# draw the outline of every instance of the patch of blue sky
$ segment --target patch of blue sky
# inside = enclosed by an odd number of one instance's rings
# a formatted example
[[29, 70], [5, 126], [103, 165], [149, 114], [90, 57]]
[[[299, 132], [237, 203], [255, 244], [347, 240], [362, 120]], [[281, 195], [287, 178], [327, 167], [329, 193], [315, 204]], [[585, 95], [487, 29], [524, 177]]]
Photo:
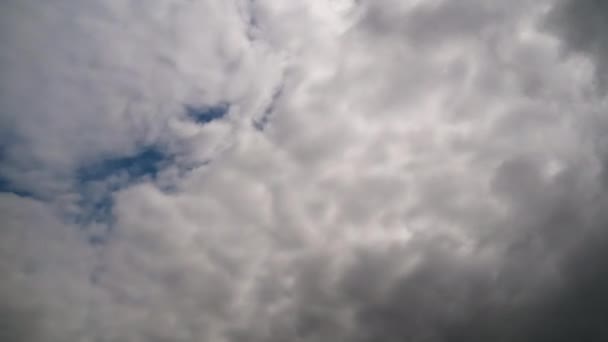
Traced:
[[2, 176], [0, 176], [0, 193], [9, 193], [22, 197], [29, 197], [31, 198], [35, 197], [35, 194], [18, 186], [7, 178]]
[[185, 105], [184, 107], [186, 115], [188, 118], [199, 124], [204, 124], [208, 123], [212, 121], [218, 120], [226, 116], [230, 108], [230, 105], [226, 103], [221, 103], [216, 105], [210, 106], [201, 106]]
[[[10, 176], [4, 175], [0, 171], [0, 193], [10, 193], [22, 197], [35, 197], [34, 193], [16, 182]], [[5, 166], [9, 164], [8, 160], [6, 157], [6, 147], [4, 144], [0, 144], [0, 164]]]
[[116, 157], [103, 159], [80, 168], [77, 172], [77, 178], [80, 183], [95, 181], [105, 180], [113, 176], [122, 175], [126, 175], [132, 180], [144, 177], [156, 177], [161, 168], [171, 161], [171, 157], [158, 147], [147, 147], [134, 154], [127, 156]]
[[85, 165], [76, 171], [76, 181], [77, 191], [80, 195], [81, 199], [78, 204], [80, 208], [80, 215], [76, 218], [80, 223], [95, 222], [112, 223], [112, 210], [114, 203], [113, 196], [115, 192], [132, 184], [145, 179], [155, 179], [160, 171], [172, 162], [173, 157], [157, 146], [152, 146], [141, 149], [132, 155], [107, 158]]

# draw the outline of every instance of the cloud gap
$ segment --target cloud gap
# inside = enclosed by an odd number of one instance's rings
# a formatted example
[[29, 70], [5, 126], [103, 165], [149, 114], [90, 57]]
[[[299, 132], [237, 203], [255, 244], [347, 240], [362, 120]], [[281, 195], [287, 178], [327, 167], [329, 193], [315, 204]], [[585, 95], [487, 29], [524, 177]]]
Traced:
[[0, 176], [0, 193], [10, 193], [20, 197], [33, 198], [37, 197], [32, 192], [25, 190], [21, 188], [9, 180], [8, 178]]
[[185, 105], [184, 107], [187, 117], [193, 121], [198, 124], [206, 124], [213, 121], [221, 119], [226, 116], [230, 109], [230, 105], [227, 103], [221, 103], [216, 105], [211, 106], [207, 106]]
[[121, 173], [126, 173], [132, 179], [148, 176], [154, 178], [160, 170], [163, 164], [172, 158], [158, 147], [147, 147], [134, 154], [128, 156], [108, 158], [93, 163], [80, 168], [77, 172], [78, 181], [82, 183], [102, 180]]
[[[76, 172], [77, 191], [81, 198], [77, 203], [81, 210], [81, 214], [75, 219], [81, 223], [102, 222], [112, 225], [112, 211], [114, 204], [113, 193], [139, 181], [146, 179], [155, 179], [162, 169], [172, 162], [174, 158], [159, 146], [148, 146], [130, 155], [103, 159], [80, 167]], [[98, 237], [97, 240], [104, 241], [103, 237]]]
[[[35, 193], [24, 188], [18, 184], [9, 176], [3, 175], [1, 170], [0, 172], [0, 193], [10, 193], [20, 197], [32, 198], [36, 198]], [[10, 165], [10, 161], [7, 160], [6, 155], [6, 146], [0, 145], [0, 165]]]

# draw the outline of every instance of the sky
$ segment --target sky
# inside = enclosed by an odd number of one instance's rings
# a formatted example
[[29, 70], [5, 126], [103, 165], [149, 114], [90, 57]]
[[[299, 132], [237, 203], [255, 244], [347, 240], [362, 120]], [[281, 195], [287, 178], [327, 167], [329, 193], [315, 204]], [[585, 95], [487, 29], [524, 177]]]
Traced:
[[0, 321], [0, 340], [10, 342], [263, 342], [513, 342], [608, 341], [608, 37], [608, 4], [592, 0], [102, 0], [8, 0], [0, 2]]

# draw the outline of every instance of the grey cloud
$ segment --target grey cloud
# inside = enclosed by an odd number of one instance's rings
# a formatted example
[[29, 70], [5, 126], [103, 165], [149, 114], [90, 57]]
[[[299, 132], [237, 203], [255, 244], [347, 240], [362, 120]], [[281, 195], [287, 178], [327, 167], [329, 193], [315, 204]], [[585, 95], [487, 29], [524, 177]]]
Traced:
[[444, 43], [454, 43], [454, 40], [483, 39], [490, 37], [496, 28], [508, 24], [509, 18], [516, 14], [522, 8], [521, 1], [512, 2], [508, 5], [495, 2], [481, 2], [473, 0], [455, 2], [451, 1], [400, 3], [396, 1], [364, 1], [365, 13], [360, 24], [367, 29], [380, 36], [392, 36], [396, 34], [402, 38], [410, 40], [415, 47], [429, 47]]
[[597, 66], [597, 79], [604, 87], [606, 80], [606, 62], [608, 50], [608, 45], [604, 35], [606, 28], [608, 9], [605, 2], [590, 0], [581, 1], [559, 0], [552, 9], [545, 25], [552, 30], [562, 38], [567, 51], [577, 53], [581, 53], [593, 59]]

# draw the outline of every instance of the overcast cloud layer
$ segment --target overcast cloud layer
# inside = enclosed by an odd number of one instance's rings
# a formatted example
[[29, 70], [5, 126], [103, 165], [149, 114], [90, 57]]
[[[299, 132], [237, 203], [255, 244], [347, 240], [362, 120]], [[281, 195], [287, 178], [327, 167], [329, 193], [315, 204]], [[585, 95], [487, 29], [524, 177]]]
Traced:
[[198, 341], [221, 342], [348, 341], [363, 342], [608, 341], [608, 123], [606, 101], [608, 82], [608, 5], [594, 0], [309, 0], [109, 0], [92, 2], [71, 0], [7, 0], [0, 8], [0, 341], [39, 342]]

